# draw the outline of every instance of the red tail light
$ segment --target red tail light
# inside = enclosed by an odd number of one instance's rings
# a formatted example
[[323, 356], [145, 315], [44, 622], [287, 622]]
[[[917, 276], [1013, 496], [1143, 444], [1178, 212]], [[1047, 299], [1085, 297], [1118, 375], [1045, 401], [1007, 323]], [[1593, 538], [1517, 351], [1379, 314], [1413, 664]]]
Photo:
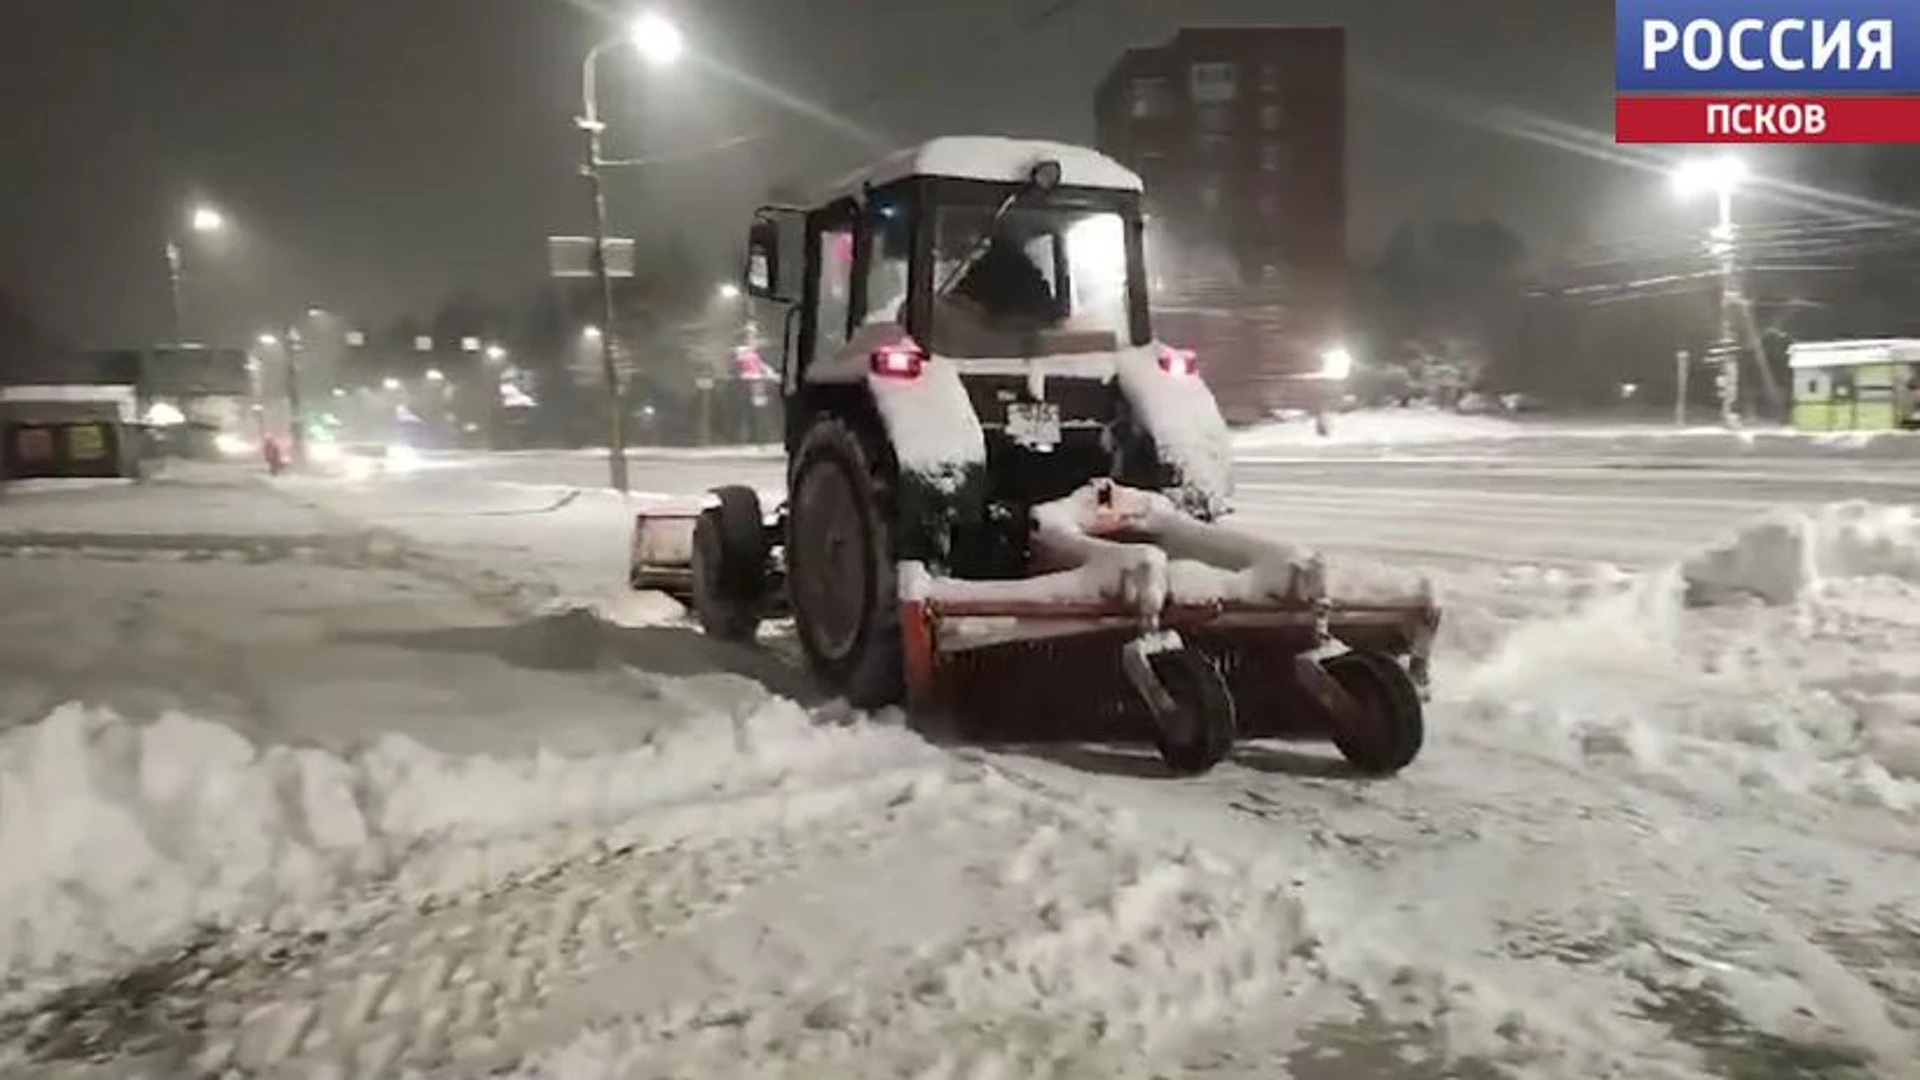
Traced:
[[1158, 357], [1159, 365], [1163, 371], [1176, 376], [1197, 376], [1198, 368], [1197, 354], [1193, 351], [1162, 346]]
[[927, 360], [926, 355], [914, 341], [906, 341], [880, 347], [870, 355], [870, 369], [874, 375], [890, 378], [911, 380], [920, 377]]

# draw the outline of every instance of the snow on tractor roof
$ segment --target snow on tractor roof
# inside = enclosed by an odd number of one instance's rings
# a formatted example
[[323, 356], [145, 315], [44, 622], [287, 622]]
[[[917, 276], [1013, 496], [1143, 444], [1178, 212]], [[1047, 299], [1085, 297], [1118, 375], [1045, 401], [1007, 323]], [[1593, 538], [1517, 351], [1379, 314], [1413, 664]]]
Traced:
[[866, 184], [879, 186], [912, 176], [931, 176], [1008, 183], [1025, 182], [1034, 163], [1047, 160], [1060, 162], [1063, 186], [1142, 192], [1144, 186], [1140, 176], [1110, 157], [1089, 148], [1057, 142], [988, 136], [941, 137], [894, 153], [836, 183], [826, 194], [828, 201], [853, 192]]

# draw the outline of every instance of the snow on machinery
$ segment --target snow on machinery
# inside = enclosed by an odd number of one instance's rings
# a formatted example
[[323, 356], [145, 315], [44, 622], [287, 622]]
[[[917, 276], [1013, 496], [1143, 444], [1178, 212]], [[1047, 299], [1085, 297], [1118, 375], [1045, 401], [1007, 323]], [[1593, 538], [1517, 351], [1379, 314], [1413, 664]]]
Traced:
[[[991, 138], [946, 138], [894, 155], [837, 188], [815, 207], [762, 209], [750, 232], [746, 288], [757, 298], [787, 305], [782, 372], [788, 497], [771, 508], [745, 486], [714, 490], [701, 509], [637, 515], [629, 582], [682, 597], [712, 636], [750, 641], [764, 618], [790, 614], [810, 671], [828, 688], [864, 709], [897, 704], [950, 714], [968, 734], [1012, 739], [1149, 737], [1175, 772], [1206, 772], [1243, 736], [1328, 737], [1361, 770], [1389, 774], [1412, 762], [1424, 740], [1422, 688], [1438, 613], [1423, 579], [1343, 583], [1310, 553], [1219, 524], [1230, 498], [1230, 437], [1194, 356], [1155, 340], [1146, 301], [1139, 178], [1107, 157], [1075, 146]], [[783, 241], [798, 238], [797, 289], [785, 287]]]

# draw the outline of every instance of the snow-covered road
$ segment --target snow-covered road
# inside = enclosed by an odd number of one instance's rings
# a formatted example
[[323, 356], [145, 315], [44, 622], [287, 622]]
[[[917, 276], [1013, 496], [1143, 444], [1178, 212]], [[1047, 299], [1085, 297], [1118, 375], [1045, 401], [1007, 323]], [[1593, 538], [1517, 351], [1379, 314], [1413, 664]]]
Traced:
[[[1243, 520], [1339, 552], [1400, 558], [1433, 569], [1449, 610], [1428, 754], [1399, 779], [1359, 784], [1313, 748], [1255, 746], [1201, 781], [1169, 781], [1132, 748], [1083, 747], [1025, 754], [930, 746], [886, 719], [844, 726], [781, 666], [674, 627], [672, 606], [621, 585], [628, 504], [591, 488], [602, 466], [578, 454], [445, 457], [415, 477], [355, 485], [210, 474], [144, 488], [17, 496], [0, 503], [0, 720], [17, 725], [0, 739], [0, 1039], [25, 1075], [162, 1074], [389, 1075], [405, 1067], [536, 1076], [1906, 1077], [1920, 1072], [1920, 626], [1920, 524], [1902, 510], [1832, 503], [1913, 504], [1920, 485], [1890, 454], [1649, 453], [1598, 441], [1539, 455], [1504, 446], [1251, 448], [1241, 470]], [[777, 461], [654, 455], [635, 464], [636, 503], [728, 482], [779, 486]], [[1710, 559], [1697, 554], [1782, 508], [1799, 512]], [[1713, 585], [1774, 589], [1771, 607]]]

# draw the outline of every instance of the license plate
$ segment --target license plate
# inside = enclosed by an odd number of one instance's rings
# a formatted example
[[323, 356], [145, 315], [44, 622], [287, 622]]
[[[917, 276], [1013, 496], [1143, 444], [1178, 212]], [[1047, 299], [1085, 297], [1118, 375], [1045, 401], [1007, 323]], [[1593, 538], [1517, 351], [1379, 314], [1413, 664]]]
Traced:
[[1037, 448], [1053, 448], [1061, 442], [1061, 421], [1058, 405], [1039, 401], [1038, 403], [1012, 403], [1008, 405], [1006, 428], [1008, 436], [1022, 445]]

